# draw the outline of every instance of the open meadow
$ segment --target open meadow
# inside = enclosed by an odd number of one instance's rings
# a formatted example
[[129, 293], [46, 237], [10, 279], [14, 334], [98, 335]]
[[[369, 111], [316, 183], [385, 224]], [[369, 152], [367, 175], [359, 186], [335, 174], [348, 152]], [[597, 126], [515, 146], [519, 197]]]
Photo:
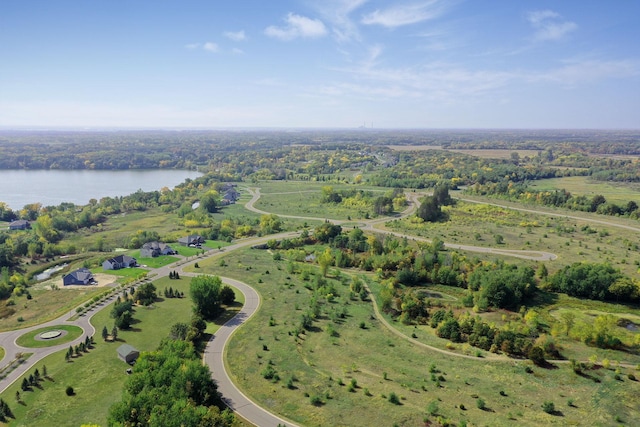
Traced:
[[[234, 380], [245, 393], [265, 407], [303, 425], [313, 426], [336, 425], [385, 425], [412, 426], [429, 420], [445, 419], [457, 423], [465, 421], [472, 425], [610, 425], [640, 417], [635, 398], [640, 391], [640, 383], [634, 380], [635, 369], [619, 366], [614, 362], [582, 376], [575, 374], [567, 363], [554, 363], [548, 368], [535, 367], [531, 362], [470, 351], [455, 344], [451, 350], [447, 341], [431, 336], [423, 342], [440, 342], [438, 346], [444, 353], [414, 343], [431, 332], [400, 327], [395, 321], [378, 317], [371, 301], [350, 296], [351, 275], [359, 272], [332, 270], [324, 279], [316, 266], [285, 260], [275, 261], [268, 250], [244, 249], [224, 256], [224, 266], [218, 259], [200, 262], [199, 271], [242, 279], [258, 290], [262, 297], [261, 309], [234, 336], [228, 347], [227, 362]], [[364, 276], [376, 296], [376, 285], [372, 276]], [[443, 302], [454, 300], [440, 286], [437, 291], [444, 293]], [[555, 410], [545, 412], [543, 405], [552, 402]]]
[[593, 180], [585, 176], [570, 176], [572, 177], [555, 178], [536, 181], [530, 183], [531, 187], [536, 190], [557, 190], [564, 189], [575, 195], [585, 195], [589, 197], [596, 195], [604, 195], [607, 201], [622, 205], [632, 200], [640, 203], [640, 185], [636, 183], [606, 182]]
[[[294, 182], [268, 181], [259, 183], [261, 198], [253, 205], [258, 209], [278, 215], [287, 215], [304, 217], [315, 218], [320, 220], [329, 219], [342, 220], [355, 219], [365, 219], [371, 212], [370, 206], [363, 202], [358, 205], [356, 201], [347, 207], [343, 204], [322, 203], [322, 187], [331, 187], [337, 192], [343, 190], [369, 192], [376, 196], [382, 195], [390, 190], [385, 188], [360, 185], [353, 185], [334, 182]], [[304, 222], [311, 224], [318, 221], [310, 219]]]
[[[461, 201], [452, 206], [447, 206], [442, 209], [448, 216], [448, 221], [430, 223], [418, 221], [414, 217], [388, 222], [381, 229], [387, 228], [430, 239], [438, 238], [447, 243], [464, 244], [490, 248], [548, 251], [557, 255], [557, 259], [546, 264], [550, 272], [572, 263], [580, 261], [607, 262], [628, 274], [637, 274], [640, 258], [637, 236], [640, 232], [633, 233], [628, 229], [600, 223], [595, 223], [591, 220], [624, 224], [640, 229], [640, 225], [630, 220], [604, 218], [593, 214], [583, 214], [585, 219], [567, 218], [572, 212], [556, 210], [552, 216], [539, 213], [514, 210], [488, 204], [493, 202], [485, 199], [485, 203], [472, 203]], [[467, 253], [468, 257], [474, 257], [473, 253]]]

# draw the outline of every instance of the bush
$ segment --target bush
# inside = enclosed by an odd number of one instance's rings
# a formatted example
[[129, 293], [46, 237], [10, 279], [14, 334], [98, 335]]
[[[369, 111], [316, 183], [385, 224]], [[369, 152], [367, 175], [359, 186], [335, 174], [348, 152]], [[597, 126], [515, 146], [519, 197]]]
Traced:
[[65, 392], [67, 396], [71, 396], [75, 395], [75, 393], [73, 387], [69, 386], [67, 386]]
[[319, 406], [323, 404], [323, 402], [320, 396], [316, 395], [314, 395], [310, 397], [310, 403], [315, 406]]
[[486, 404], [485, 402], [482, 398], [478, 398], [476, 401], [476, 405], [478, 409], [483, 410], [487, 409], [486, 408]]
[[388, 397], [388, 401], [393, 404], [398, 405], [400, 405], [400, 400], [396, 393], [395, 392], [391, 392]]
[[263, 377], [264, 378], [269, 380], [274, 378], [276, 374], [276, 372], [272, 366], [268, 365], [261, 373]]
[[439, 410], [438, 402], [435, 400], [431, 402], [430, 403], [427, 408], [427, 412], [431, 415], [433, 416], [437, 415], [437, 414]]
[[555, 406], [553, 402], [549, 401], [545, 401], [542, 405], [542, 407], [543, 411], [549, 414], [553, 414], [555, 411]]

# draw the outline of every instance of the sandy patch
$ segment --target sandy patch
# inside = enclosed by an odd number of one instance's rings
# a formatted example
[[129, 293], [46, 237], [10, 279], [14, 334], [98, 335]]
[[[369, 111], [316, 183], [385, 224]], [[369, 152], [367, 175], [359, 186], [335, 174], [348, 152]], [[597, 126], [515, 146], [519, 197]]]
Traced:
[[98, 284], [92, 285], [71, 285], [65, 286], [63, 285], [62, 276], [61, 276], [38, 283], [34, 285], [34, 289], [42, 289], [51, 290], [52, 286], [57, 286], [58, 289], [77, 289], [98, 288], [108, 286], [113, 284], [117, 281], [118, 277], [114, 275], [107, 274], [101, 273], [95, 273], [94, 277]]

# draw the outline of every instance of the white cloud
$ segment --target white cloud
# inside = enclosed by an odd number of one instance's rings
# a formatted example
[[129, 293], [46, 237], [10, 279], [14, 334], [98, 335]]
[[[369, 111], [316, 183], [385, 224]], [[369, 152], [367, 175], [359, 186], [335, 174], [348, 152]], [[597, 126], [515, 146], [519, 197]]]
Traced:
[[228, 31], [223, 33], [224, 36], [229, 39], [238, 42], [247, 40], [247, 36], [243, 30], [241, 31], [234, 32]]
[[219, 47], [216, 43], [212, 42], [206, 42], [205, 44], [204, 42], [203, 49], [205, 50], [213, 53], [217, 53], [219, 51]]
[[427, 20], [436, 18], [446, 11], [446, 6], [442, 1], [436, 0], [429, 0], [431, 1], [393, 6], [383, 10], [378, 9], [373, 12], [368, 14], [363, 17], [361, 22], [366, 25], [379, 25], [390, 28], [413, 24]]
[[239, 55], [244, 54], [244, 51], [238, 48], [234, 48], [230, 51], [234, 54], [238, 54]]
[[325, 0], [316, 4], [315, 7], [325, 20], [331, 23], [331, 31], [338, 42], [345, 42], [353, 40], [359, 40], [360, 36], [357, 24], [351, 19], [350, 14], [364, 5], [369, 1], [367, 0]]
[[558, 68], [534, 74], [530, 76], [529, 80], [534, 81], [542, 81], [553, 82], [568, 86], [585, 83], [591, 83], [597, 81], [615, 78], [619, 78], [630, 77], [640, 75], [640, 64], [636, 61], [624, 60], [616, 61], [596, 60], [591, 59], [587, 60], [575, 60], [565, 61], [564, 65]]
[[540, 11], [533, 11], [528, 14], [528, 20], [534, 25], [539, 24], [546, 20], [551, 19], [559, 18], [560, 16], [559, 14], [550, 10], [544, 10]]
[[538, 70], [528, 70], [472, 69], [459, 64], [436, 62], [417, 67], [382, 67], [376, 62], [381, 52], [379, 46], [370, 50], [369, 55], [356, 66], [346, 68], [332, 69], [350, 77], [347, 81], [333, 83], [315, 91], [318, 96], [337, 96], [363, 98], [377, 97], [401, 99], [406, 98], [423, 98], [446, 103], [457, 103], [463, 100], [487, 99], [487, 97], [503, 97], [506, 90], [514, 85], [519, 87], [545, 84], [553, 86], [569, 88], [580, 85], [589, 85], [613, 79], [640, 76], [640, 62], [627, 60], [613, 61], [593, 59], [567, 61], [558, 67]]
[[219, 47], [216, 43], [212, 42], [206, 42], [204, 43], [193, 43], [185, 45], [185, 48], [189, 50], [197, 50], [202, 49], [209, 52], [215, 53], [219, 52]]
[[578, 29], [578, 24], [573, 22], [564, 20], [558, 13], [550, 10], [543, 10], [541, 11], [535, 11], [531, 12], [527, 15], [527, 19], [536, 31], [534, 35], [535, 40], [542, 41], [553, 41], [562, 39], [566, 35]]
[[265, 34], [268, 36], [287, 41], [297, 38], [318, 38], [326, 35], [327, 30], [323, 22], [319, 20], [313, 19], [292, 13], [289, 13], [285, 20], [287, 25], [283, 27], [270, 26], [265, 29]]

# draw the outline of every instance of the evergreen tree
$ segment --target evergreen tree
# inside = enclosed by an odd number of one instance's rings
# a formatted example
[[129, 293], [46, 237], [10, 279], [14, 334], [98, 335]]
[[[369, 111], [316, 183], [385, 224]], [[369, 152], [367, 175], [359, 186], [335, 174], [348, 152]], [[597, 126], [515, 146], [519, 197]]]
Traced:
[[117, 340], [117, 336], [118, 330], [117, 326], [114, 325], [113, 330], [112, 328], [111, 334], [113, 341], [115, 341]]
[[21, 383], [21, 388], [24, 392], [25, 391], [29, 390], [29, 383], [27, 379], [28, 378], [23, 378], [22, 385]]
[[103, 340], [107, 341], [106, 340], [107, 338], [109, 334], [108, 335], [108, 330], [106, 326], [104, 326], [102, 332], [102, 336]]
[[46, 365], [43, 365], [42, 368], [42, 376], [46, 378], [47, 376], [47, 370]]

